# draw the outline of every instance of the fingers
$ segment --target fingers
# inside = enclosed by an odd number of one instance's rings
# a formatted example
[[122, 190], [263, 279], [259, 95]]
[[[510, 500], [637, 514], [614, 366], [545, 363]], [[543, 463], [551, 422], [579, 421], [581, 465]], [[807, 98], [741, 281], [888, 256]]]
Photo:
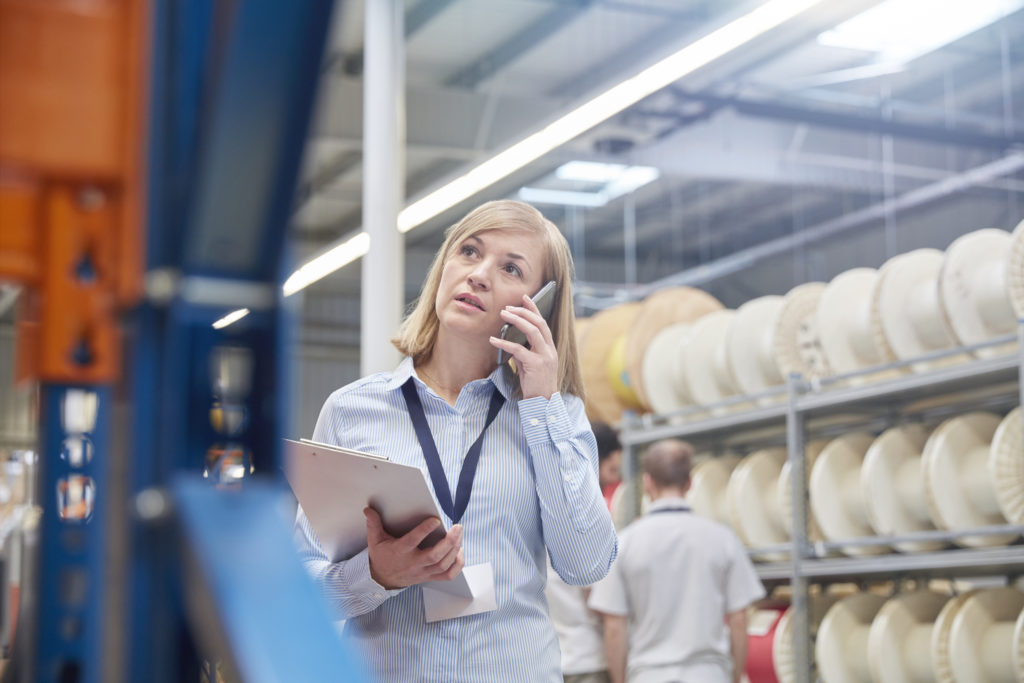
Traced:
[[421, 542], [435, 530], [441, 526], [441, 521], [435, 517], [426, 519], [400, 538], [402, 544], [411, 549], [417, 548]]
[[366, 520], [366, 527], [368, 544], [373, 545], [379, 544], [392, 538], [383, 528], [382, 522], [380, 516], [373, 508], [368, 507], [363, 510]]
[[450, 570], [453, 565], [462, 551], [461, 545], [452, 545], [448, 552], [442, 556], [440, 560], [430, 565], [425, 568], [428, 574], [432, 575], [443, 574]]
[[554, 345], [548, 325], [539, 314], [520, 307], [510, 307], [500, 311], [500, 315], [503, 320], [513, 325], [523, 332], [533, 349], [538, 349], [545, 343]]

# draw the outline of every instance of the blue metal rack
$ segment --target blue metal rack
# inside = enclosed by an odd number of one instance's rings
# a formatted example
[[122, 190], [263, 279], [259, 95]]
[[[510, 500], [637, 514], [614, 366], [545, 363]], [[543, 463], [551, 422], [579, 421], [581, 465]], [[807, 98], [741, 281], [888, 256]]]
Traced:
[[[30, 656], [19, 673], [23, 681], [198, 681], [203, 658], [219, 658], [247, 681], [302, 680], [365, 680], [362, 670], [340, 643], [326, 606], [319, 600], [290, 543], [290, 521], [279, 513], [286, 494], [280, 474], [280, 444], [288, 413], [288, 351], [292, 318], [280, 289], [288, 268], [285, 234], [334, 0], [153, 1], [148, 170], [146, 300], [123, 320], [127, 349], [122, 387], [44, 385], [41, 438], [43, 505], [38, 602]], [[72, 477], [88, 477], [93, 504], [87, 520], [60, 515], [52, 495]], [[61, 412], [70, 391], [82, 389], [97, 396], [96, 419], [87, 432], [71, 434]], [[128, 501], [112, 498], [109, 471], [115, 440], [125, 450]], [[111, 613], [104, 589], [106, 577], [118, 573], [126, 575], [127, 613]], [[253, 311], [244, 320], [225, 330], [213, 330], [211, 322], [242, 306]], [[69, 459], [64, 445], [68, 438], [90, 440], [93, 458]], [[111, 553], [110, 534], [126, 529], [129, 549], [123, 559]], [[117, 634], [124, 647], [112, 649], [103, 634]]]

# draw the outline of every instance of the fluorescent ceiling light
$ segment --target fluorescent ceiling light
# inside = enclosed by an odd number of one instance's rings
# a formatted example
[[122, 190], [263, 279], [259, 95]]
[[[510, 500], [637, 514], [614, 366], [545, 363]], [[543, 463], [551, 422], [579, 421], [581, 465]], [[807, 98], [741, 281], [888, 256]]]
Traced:
[[415, 201], [398, 214], [398, 228], [405, 233], [498, 181], [646, 97], [800, 14], [822, 0], [771, 0], [614, 86], [519, 141], [434, 191]]
[[608, 200], [603, 194], [595, 192], [569, 191], [527, 187], [522, 187], [518, 193], [518, 197], [524, 201], [532, 203], [553, 204], [567, 206], [598, 207], [605, 205]]
[[243, 308], [234, 311], [226, 315], [212, 324], [213, 328], [218, 329], [222, 329], [243, 318], [251, 312], [248, 308]]
[[332, 273], [368, 252], [370, 243], [370, 237], [368, 233], [360, 232], [346, 241], [307, 262], [292, 274], [283, 285], [283, 292], [286, 297], [291, 295]]
[[557, 168], [555, 174], [558, 178], [562, 179], [601, 183], [606, 183], [617, 178], [626, 170], [627, 166], [623, 164], [613, 164], [600, 162], [580, 161], [570, 161]]
[[[770, 0], [751, 11], [614, 86], [555, 120], [442, 186], [413, 202], [400, 212], [397, 219], [398, 229], [405, 233], [516, 171], [646, 97], [799, 15], [824, 0]], [[314, 262], [309, 262], [293, 274], [285, 284], [285, 296], [292, 294], [365, 253], [368, 248], [368, 237], [366, 247], [356, 256], [343, 262], [337, 260], [328, 271], [318, 266], [318, 277], [308, 281], [297, 276]]]
[[653, 167], [633, 166], [595, 162], [571, 161], [559, 167], [553, 174], [559, 179], [585, 182], [593, 184], [600, 184], [600, 188], [590, 191], [575, 191], [528, 187], [521, 188], [517, 196], [524, 201], [567, 206], [599, 207], [618, 197], [631, 192], [659, 177], [659, 170]]
[[976, 0], [938, 3], [933, 0], [888, 0], [842, 23], [818, 36], [818, 42], [823, 45], [861, 50], [876, 53], [879, 62], [904, 64], [1001, 19], [1024, 6], [1024, 0]]

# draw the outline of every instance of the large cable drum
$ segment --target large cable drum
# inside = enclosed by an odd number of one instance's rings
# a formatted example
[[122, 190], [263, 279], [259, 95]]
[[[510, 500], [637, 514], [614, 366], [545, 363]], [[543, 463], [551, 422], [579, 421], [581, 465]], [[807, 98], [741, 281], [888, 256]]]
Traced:
[[819, 282], [813, 282], [800, 285], [792, 289], [785, 295], [782, 307], [778, 313], [773, 333], [772, 352], [776, 367], [783, 377], [796, 372], [807, 379], [827, 377], [833, 374], [821, 347], [817, 318], [818, 303], [826, 285]]
[[926, 589], [920, 589], [897, 595], [887, 600], [875, 616], [869, 628], [867, 658], [874, 683], [915, 683], [935, 681], [933, 658], [931, 645], [936, 619], [949, 599], [948, 595]]
[[[686, 375], [689, 391], [695, 402], [701, 405], [714, 404], [739, 393], [730, 369], [726, 352], [726, 334], [736, 311], [723, 309], [707, 314], [695, 322], [689, 337], [689, 341], [682, 352], [682, 368]], [[714, 412], [725, 411], [721, 407]]]
[[[873, 536], [874, 531], [869, 522], [861, 476], [862, 463], [874, 439], [868, 432], [852, 432], [830, 441], [817, 458], [812, 468], [809, 489], [811, 507], [825, 537], [829, 540], [834, 541]], [[849, 555], [868, 555], [889, 552], [889, 547], [880, 545], [851, 545], [840, 548], [842, 552]]]
[[708, 313], [723, 308], [716, 298], [701, 290], [688, 287], [674, 287], [656, 291], [642, 300], [640, 309], [628, 330], [624, 349], [625, 369], [630, 385], [640, 404], [647, 410], [654, 410], [644, 382], [643, 364], [649, 345], [658, 333], [670, 326], [680, 323], [692, 323]]
[[1024, 318], [1024, 220], [1022, 220], [1013, 231], [1007, 259], [1007, 283], [1009, 296], [1017, 319]]
[[821, 679], [825, 683], [873, 683], [869, 666], [868, 643], [871, 623], [886, 601], [884, 597], [871, 593], [859, 593], [838, 601], [827, 612], [818, 631], [815, 647], [816, 660]]
[[639, 302], [630, 302], [611, 307], [599, 312], [590, 317], [590, 322], [581, 340], [580, 348], [581, 372], [588, 399], [589, 410], [588, 416], [592, 420], [615, 424], [621, 420], [624, 407], [615, 392], [607, 377], [607, 361], [613, 346], [621, 334], [627, 330], [640, 309]]
[[[759, 450], [743, 458], [732, 472], [726, 490], [728, 512], [734, 531], [749, 548], [781, 544], [789, 540], [790, 536], [782, 521], [778, 495], [778, 479], [787, 458], [786, 448], [769, 448]], [[784, 560], [789, 553], [763, 553], [762, 557], [768, 561]]]
[[997, 501], [1003, 515], [1011, 524], [1024, 525], [1024, 460], [1021, 456], [1024, 451], [1024, 427], [1021, 408], [1018, 407], [1007, 415], [1000, 423], [994, 434], [989, 454], [988, 465], [990, 480], [994, 485]]
[[[783, 466], [779, 476], [777, 491], [782, 524], [789, 534], [792, 534], [794, 522], [793, 508], [791, 464], [788, 460]], [[811, 472], [818, 456], [828, 443], [828, 440], [819, 439], [808, 442], [805, 447], [805, 480], [802, 490], [808, 490]], [[825, 540], [812, 508], [808, 505], [807, 514], [807, 536], [809, 541], [814, 542]]]
[[[781, 296], [764, 296], [748, 301], [738, 308], [726, 332], [726, 353], [731, 375], [740, 394], [757, 394], [785, 383], [784, 379], [777, 366], [772, 352], [774, 332], [784, 301]], [[763, 404], [770, 403], [770, 399], [762, 398], [759, 402]]]
[[[878, 535], [889, 536], [935, 530], [921, 473], [922, 454], [930, 431], [920, 424], [904, 424], [888, 429], [873, 441], [865, 456], [861, 470], [861, 481], [869, 523]], [[907, 552], [921, 552], [940, 549], [946, 544], [940, 541], [903, 541], [893, 545], [898, 549]]]
[[682, 360], [683, 350], [688, 343], [693, 327], [692, 323], [684, 322], [670, 325], [664, 328], [651, 340], [646, 349], [642, 365], [642, 374], [646, 398], [652, 411], [658, 414], [671, 413], [694, 405], [686, 375], [682, 368]]
[[728, 510], [726, 491], [733, 471], [740, 462], [740, 458], [734, 455], [723, 455], [702, 460], [694, 465], [691, 474], [691, 485], [687, 496], [687, 500], [695, 513], [728, 526], [732, 526]]
[[1021, 683], [1024, 679], [1024, 672], [1020, 667], [1019, 657], [1015, 657], [1015, 633], [1019, 633], [1017, 625], [1024, 610], [1024, 591], [1011, 587], [978, 590], [969, 595], [958, 608], [952, 619], [949, 632], [948, 662], [953, 681], [960, 683], [971, 681], [985, 681], [989, 683]]
[[[817, 304], [816, 315], [821, 347], [830, 369], [837, 374], [852, 373], [895, 361], [897, 357], [884, 338], [875, 334], [873, 324], [873, 292], [879, 276], [878, 271], [872, 268], [856, 268], [839, 273], [824, 289]], [[900, 372], [891, 370], [883, 374], [877, 373], [870, 376], [859, 375], [848, 379], [852, 385], [892, 377]]]
[[[960, 343], [964, 345], [973, 345], [1015, 332], [1016, 318], [1010, 297], [1008, 278], [1011, 234], [1001, 229], [990, 228], [972, 232], [958, 238], [947, 248], [939, 277], [939, 292], [945, 313]], [[980, 357], [992, 357], [1008, 353], [1015, 347], [1014, 343], [980, 348], [973, 353]]]
[[[873, 295], [873, 323], [881, 344], [884, 340], [900, 360], [914, 360], [924, 355], [955, 348], [958, 344], [939, 297], [938, 281], [944, 258], [943, 251], [925, 248], [894, 256], [881, 267]], [[917, 372], [969, 360], [963, 353], [940, 358], [915, 362], [911, 365]]]
[[[929, 436], [923, 452], [922, 465], [928, 502], [935, 525], [943, 530], [958, 531], [1008, 523], [1000, 509], [988, 464], [992, 441], [1001, 420], [996, 414], [982, 412], [974, 412], [946, 420]], [[1017, 537], [1012, 534], [964, 536], [956, 540], [958, 544], [973, 547], [985, 547], [1008, 544]]]

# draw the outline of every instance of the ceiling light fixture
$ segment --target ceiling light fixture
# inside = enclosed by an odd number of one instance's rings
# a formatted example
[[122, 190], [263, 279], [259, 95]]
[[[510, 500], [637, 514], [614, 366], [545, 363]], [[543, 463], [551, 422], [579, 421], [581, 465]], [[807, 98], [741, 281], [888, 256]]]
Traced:
[[524, 187], [519, 190], [518, 197], [524, 201], [566, 206], [599, 207], [603, 206], [613, 199], [631, 192], [657, 179], [661, 175], [657, 168], [644, 166], [630, 166], [597, 162], [570, 161], [555, 170], [554, 176], [559, 179], [600, 185], [600, 187], [587, 191]]
[[[449, 182], [413, 202], [398, 214], [398, 230], [405, 233], [514, 172], [644, 98], [799, 15], [823, 0], [769, 0], [746, 14], [721, 27], [612, 87]], [[337, 259], [330, 264], [323, 262], [314, 269], [313, 264], [319, 257], [304, 265], [285, 282], [285, 296], [291, 295], [367, 252], [369, 236], [362, 252], [347, 260]], [[308, 268], [311, 279], [299, 274]]]
[[1024, 7], [1024, 0], [973, 0], [969, 2], [943, 3], [939, 12], [934, 0], [888, 0], [857, 15], [818, 36], [818, 42], [822, 45], [860, 50], [876, 53], [877, 62], [902, 65], [999, 20]]
[[398, 228], [405, 233], [509, 175], [637, 102], [798, 15], [822, 0], [771, 0], [610, 88], [451, 181], [410, 204], [398, 216]]
[[289, 296], [332, 273], [368, 252], [370, 244], [370, 235], [365, 232], [361, 232], [305, 263], [288, 278], [283, 286], [284, 296]]
[[249, 314], [251, 311], [247, 308], [242, 308], [229, 313], [212, 324], [213, 329], [222, 329], [243, 318]]

